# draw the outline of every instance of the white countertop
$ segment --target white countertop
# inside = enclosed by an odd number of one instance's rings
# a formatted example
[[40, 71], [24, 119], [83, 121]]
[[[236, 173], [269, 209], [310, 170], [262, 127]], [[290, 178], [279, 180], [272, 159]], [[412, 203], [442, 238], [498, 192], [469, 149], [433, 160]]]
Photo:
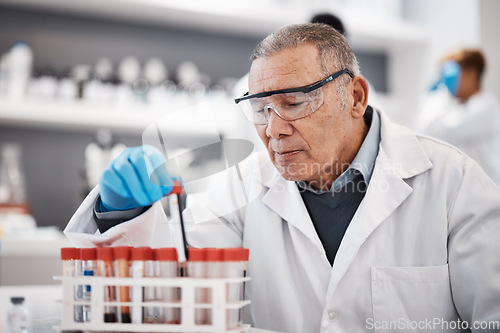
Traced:
[[62, 274], [62, 267], [60, 259], [60, 249], [63, 247], [68, 247], [72, 246], [69, 240], [60, 231], [47, 228], [39, 228], [31, 230], [26, 230], [17, 234], [13, 233], [6, 235], [0, 239], [0, 286], [13, 285], [42, 285], [57, 284], [51, 277]]
[[58, 325], [60, 321], [62, 290], [61, 286], [57, 285], [51, 286], [4, 286], [0, 287], [0, 332], [6, 332], [6, 311], [10, 302], [10, 297], [15, 297], [20, 296], [25, 297], [25, 305], [29, 312], [29, 333], [54, 333], [55, 331], [53, 327]]

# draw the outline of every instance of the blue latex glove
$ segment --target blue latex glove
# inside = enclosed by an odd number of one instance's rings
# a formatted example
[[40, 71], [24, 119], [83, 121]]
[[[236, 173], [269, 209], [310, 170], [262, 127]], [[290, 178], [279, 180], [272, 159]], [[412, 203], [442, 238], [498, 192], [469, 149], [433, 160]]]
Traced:
[[117, 158], [113, 160], [101, 176], [100, 181], [101, 208], [105, 211], [127, 210], [139, 207], [149, 206], [171, 192], [173, 187], [173, 181], [181, 179], [172, 176], [168, 173], [165, 167], [165, 160], [161, 152], [152, 146], [139, 146], [141, 147], [128, 148], [121, 153]]
[[443, 78], [443, 82], [450, 92], [452, 94], [455, 96], [457, 95], [460, 82], [461, 73], [461, 69], [458, 63], [454, 61], [448, 61], [442, 65], [441, 74]]
[[431, 91], [436, 90], [439, 86], [444, 85], [452, 95], [456, 96], [458, 92], [460, 82], [461, 74], [461, 69], [459, 64], [455, 61], [446, 61], [442, 66], [440, 72], [440, 76], [437, 82], [431, 87]]

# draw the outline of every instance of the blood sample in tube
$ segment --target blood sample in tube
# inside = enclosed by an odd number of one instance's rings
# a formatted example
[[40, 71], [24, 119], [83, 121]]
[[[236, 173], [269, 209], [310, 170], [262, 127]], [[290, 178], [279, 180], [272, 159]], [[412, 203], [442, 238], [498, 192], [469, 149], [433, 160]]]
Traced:
[[[98, 271], [96, 275], [103, 277], [115, 277], [114, 265], [113, 261], [114, 261], [113, 249], [110, 247], [98, 247], [97, 250], [97, 265]], [[104, 322], [117, 322], [117, 310], [116, 306], [104, 306]], [[116, 286], [109, 285], [105, 285], [104, 294], [104, 302], [116, 302]]]
[[[114, 247], [113, 249], [115, 261], [115, 268], [116, 276], [121, 277], [130, 277], [130, 257], [131, 247], [124, 246], [122, 247]], [[119, 290], [119, 302], [130, 302], [130, 291], [128, 286], [120, 286], [118, 290]], [[130, 308], [129, 306], [120, 306], [121, 318], [121, 323], [131, 323]]]

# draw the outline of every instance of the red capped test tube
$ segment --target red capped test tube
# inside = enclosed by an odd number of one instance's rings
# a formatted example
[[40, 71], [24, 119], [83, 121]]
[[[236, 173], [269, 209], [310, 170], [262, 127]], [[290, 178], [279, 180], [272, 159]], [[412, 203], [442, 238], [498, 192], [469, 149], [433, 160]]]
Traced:
[[[157, 271], [156, 276], [162, 278], [172, 278], [178, 276], [178, 257], [176, 248], [159, 248], [157, 249], [153, 249], [153, 256], [157, 264]], [[156, 294], [158, 300], [165, 303], [179, 303], [180, 299], [180, 288], [172, 287], [157, 287]], [[180, 307], [167, 306], [159, 309], [159, 315], [162, 323], [173, 324], [180, 324]]]
[[[238, 278], [245, 277], [246, 273], [246, 268], [249, 256], [249, 250], [244, 248], [223, 248], [224, 273], [224, 277], [229, 278]], [[227, 302], [236, 302], [244, 299], [244, 283], [229, 283], [227, 289]], [[236, 327], [240, 324], [240, 310], [227, 310], [227, 328], [232, 329]]]
[[[130, 257], [131, 247], [125, 246], [118, 247], [113, 247], [113, 252], [115, 260], [115, 275], [119, 277], [130, 277]], [[128, 286], [121, 286], [118, 288], [119, 294], [119, 302], [130, 302], [130, 290]], [[129, 306], [120, 306], [121, 319], [121, 323], [131, 323], [130, 308]]]
[[[97, 268], [96, 263], [97, 255], [96, 248], [82, 248], [80, 251], [82, 263], [83, 275], [89, 278], [94, 276]], [[91, 305], [84, 305], [83, 310], [83, 322], [91, 322]], [[86, 284], [83, 288], [82, 298], [87, 301], [91, 301], [91, 286]]]
[[[61, 248], [62, 272], [64, 276], [73, 277], [82, 276], [82, 265], [80, 252], [79, 248], [68, 247], [66, 248]], [[83, 309], [82, 305], [74, 305], [74, 322], [83, 322]], [[78, 301], [82, 300], [82, 295], [83, 291], [82, 286], [77, 285], [74, 289], [74, 300]]]
[[[152, 249], [149, 247], [138, 247], [131, 249], [131, 276], [134, 278], [142, 278], [146, 276], [147, 263], [152, 260]], [[138, 303], [142, 303], [145, 299], [145, 288], [138, 286], [133, 286], [131, 294], [132, 302]], [[143, 322], [143, 309], [141, 305], [137, 304], [133, 304], [131, 314], [132, 323], [137, 324]]]
[[[197, 278], [205, 278], [207, 275], [206, 259], [205, 254], [206, 253], [205, 249], [196, 248], [190, 247], [188, 250], [187, 273], [188, 277]], [[195, 288], [195, 303], [207, 303], [207, 292], [206, 288]], [[198, 325], [206, 324], [206, 316], [207, 312], [206, 309], [195, 309], [195, 324]]]
[[[223, 268], [222, 255], [223, 257], [223, 250], [216, 248], [205, 248], [206, 270], [207, 271], [206, 276], [208, 278], [222, 278], [224, 273]], [[206, 317], [205, 319], [207, 324], [212, 324], [212, 318], [213, 314], [210, 309], [206, 311]], [[212, 303], [212, 290], [208, 288], [206, 296], [206, 302]]]
[[[115, 277], [114, 262], [114, 255], [112, 247], [98, 247], [97, 250], [97, 275], [103, 277]], [[104, 306], [104, 322], [117, 322], [117, 310], [116, 306]], [[104, 302], [116, 302], [116, 286], [110, 285], [105, 285], [104, 296]]]

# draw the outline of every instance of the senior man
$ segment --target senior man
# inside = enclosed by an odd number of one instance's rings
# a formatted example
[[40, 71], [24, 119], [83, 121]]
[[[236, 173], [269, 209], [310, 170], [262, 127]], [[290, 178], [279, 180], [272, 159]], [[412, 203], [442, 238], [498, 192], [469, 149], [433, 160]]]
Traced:
[[[254, 50], [249, 79], [249, 93], [236, 100], [248, 119], [253, 122], [268, 152], [258, 168], [242, 168], [243, 181], [258, 194], [243, 207], [231, 213], [220, 214], [241, 187], [237, 179], [218, 186], [207, 200], [190, 205], [183, 214], [188, 221], [197, 216], [213, 216], [210, 221], [196, 223], [188, 233], [188, 241], [195, 246], [243, 246], [250, 249], [248, 272], [252, 279], [246, 294], [253, 302], [246, 316], [253, 326], [283, 332], [309, 333], [313, 332], [460, 331], [466, 326], [474, 332], [477, 326], [500, 321], [500, 190], [475, 162], [453, 147], [428, 137], [423, 137], [391, 122], [383, 112], [367, 105], [368, 90], [366, 81], [360, 74], [356, 58], [345, 38], [331, 27], [320, 24], [304, 24], [285, 27], [268, 36]], [[151, 184], [144, 164], [161, 162], [162, 154], [150, 147], [130, 149], [112, 163], [101, 179], [101, 184], [87, 198], [64, 230], [77, 246], [100, 245], [168, 245], [165, 216], [158, 200], [172, 188]], [[171, 177], [165, 173], [163, 186]]]

